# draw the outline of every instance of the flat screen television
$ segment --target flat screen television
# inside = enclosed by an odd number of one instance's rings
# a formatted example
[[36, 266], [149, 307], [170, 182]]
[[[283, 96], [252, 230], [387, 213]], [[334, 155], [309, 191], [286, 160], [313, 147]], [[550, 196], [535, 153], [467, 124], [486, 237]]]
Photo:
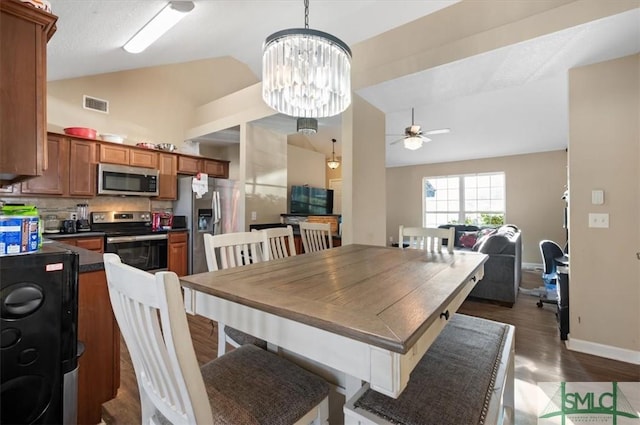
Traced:
[[290, 208], [290, 212], [293, 214], [333, 214], [333, 189], [316, 188], [308, 186], [297, 186], [295, 185], [291, 187]]

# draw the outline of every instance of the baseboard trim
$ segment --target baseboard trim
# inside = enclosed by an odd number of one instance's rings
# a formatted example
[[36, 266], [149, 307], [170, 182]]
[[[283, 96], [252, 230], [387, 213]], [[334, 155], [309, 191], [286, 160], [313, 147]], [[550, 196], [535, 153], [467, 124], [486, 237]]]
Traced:
[[636, 351], [587, 341], [571, 338], [566, 341], [566, 347], [570, 350], [598, 356], [628, 363], [640, 365], [640, 351]]

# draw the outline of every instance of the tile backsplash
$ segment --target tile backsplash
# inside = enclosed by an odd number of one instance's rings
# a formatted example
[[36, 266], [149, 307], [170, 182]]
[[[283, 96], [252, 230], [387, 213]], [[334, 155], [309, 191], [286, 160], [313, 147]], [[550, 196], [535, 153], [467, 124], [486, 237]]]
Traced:
[[172, 207], [172, 201], [158, 201], [143, 197], [135, 197], [102, 196], [98, 197], [86, 199], [77, 199], [46, 197], [35, 197], [31, 198], [23, 197], [0, 197], [0, 203], [21, 203], [27, 205], [35, 205], [38, 209], [41, 215], [48, 214], [55, 214], [61, 219], [65, 219], [69, 218], [70, 213], [77, 211], [77, 204], [83, 203], [87, 203], [89, 212], [102, 211], [171, 211]]

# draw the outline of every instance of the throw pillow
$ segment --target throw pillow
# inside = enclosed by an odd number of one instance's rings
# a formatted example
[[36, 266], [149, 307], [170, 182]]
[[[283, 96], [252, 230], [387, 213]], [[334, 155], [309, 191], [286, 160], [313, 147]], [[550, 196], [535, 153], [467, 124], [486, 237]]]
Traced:
[[460, 245], [466, 248], [473, 248], [476, 242], [477, 238], [477, 233], [479, 233], [474, 231], [472, 232], [463, 232], [459, 239], [460, 243]]
[[493, 234], [497, 232], [497, 229], [491, 228], [485, 228], [477, 232], [477, 239], [475, 244], [473, 245], [472, 250], [477, 252], [482, 243]]

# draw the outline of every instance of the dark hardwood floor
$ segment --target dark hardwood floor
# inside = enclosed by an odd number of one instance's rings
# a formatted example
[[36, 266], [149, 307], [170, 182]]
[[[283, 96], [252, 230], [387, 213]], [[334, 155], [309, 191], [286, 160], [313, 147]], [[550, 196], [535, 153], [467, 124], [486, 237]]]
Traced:
[[[553, 306], [546, 303], [542, 309], [536, 307], [536, 297], [520, 294], [513, 308], [480, 301], [466, 300], [458, 312], [511, 324], [516, 327], [515, 345], [516, 349], [515, 374], [516, 378], [516, 402], [515, 425], [537, 424], [535, 400], [530, 400], [538, 382], [555, 382], [559, 381], [576, 382], [636, 382], [640, 381], [640, 366], [566, 350], [565, 345], [559, 338]], [[105, 423], [116, 425], [140, 424], [140, 410], [138, 390], [135, 376], [124, 341], [121, 345], [121, 383], [117, 397], [103, 405], [103, 419]], [[201, 317], [188, 316], [190, 328], [198, 361], [202, 364], [216, 357], [217, 349], [217, 331], [214, 323]], [[539, 272], [524, 272], [522, 286], [530, 288], [540, 286], [541, 282]]]

